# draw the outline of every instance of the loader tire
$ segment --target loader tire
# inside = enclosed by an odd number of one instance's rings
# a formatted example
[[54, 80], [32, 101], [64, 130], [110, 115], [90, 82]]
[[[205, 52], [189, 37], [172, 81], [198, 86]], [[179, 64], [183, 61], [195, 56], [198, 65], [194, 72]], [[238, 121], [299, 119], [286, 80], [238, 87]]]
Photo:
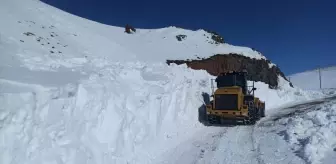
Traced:
[[265, 117], [265, 108], [263, 108], [262, 111], [262, 117]]
[[255, 111], [256, 109], [255, 120], [259, 120], [261, 117], [261, 109], [257, 108], [256, 107]]
[[256, 109], [257, 110], [254, 105], [250, 104], [252, 105], [249, 105], [248, 110], [248, 118], [244, 120], [244, 124], [247, 125], [254, 125], [256, 123], [257, 119], [257, 113]]
[[259, 108], [258, 111], [258, 119], [259, 121], [262, 117], [263, 113], [263, 109], [261, 108]]

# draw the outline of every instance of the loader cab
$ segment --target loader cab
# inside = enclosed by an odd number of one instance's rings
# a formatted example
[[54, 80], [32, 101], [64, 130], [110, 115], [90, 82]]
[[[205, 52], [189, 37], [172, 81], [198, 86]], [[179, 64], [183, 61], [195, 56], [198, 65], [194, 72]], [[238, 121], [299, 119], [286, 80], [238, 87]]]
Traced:
[[247, 79], [247, 72], [229, 72], [227, 73], [223, 73], [219, 74], [215, 80], [215, 81], [217, 84], [217, 88], [230, 87], [234, 86], [238, 86], [238, 87], [242, 88], [242, 91], [245, 96], [248, 92]]
[[247, 96], [251, 96], [254, 97], [254, 93], [256, 89], [254, 86], [254, 80], [252, 86], [249, 86], [247, 82], [247, 71], [239, 71], [241, 72], [229, 71], [231, 72], [220, 73], [215, 80], [216, 84], [217, 82], [217, 87], [218, 89], [227, 87], [231, 87], [236, 86], [241, 88], [242, 90], [243, 95]]

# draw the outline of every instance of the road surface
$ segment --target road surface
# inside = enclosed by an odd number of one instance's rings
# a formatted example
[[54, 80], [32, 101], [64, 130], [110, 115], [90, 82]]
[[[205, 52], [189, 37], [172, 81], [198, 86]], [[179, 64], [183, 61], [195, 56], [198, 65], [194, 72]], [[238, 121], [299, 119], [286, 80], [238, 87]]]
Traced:
[[[207, 127], [192, 138], [174, 149], [166, 153], [159, 163], [194, 164], [264, 164], [268, 163], [291, 164], [303, 164], [310, 163], [302, 152], [304, 145], [304, 143], [295, 150], [289, 146], [289, 140], [285, 133], [286, 124], [281, 124], [281, 120], [305, 114], [314, 110], [320, 110], [319, 105], [330, 102], [336, 102], [336, 96], [301, 104], [296, 105], [276, 110], [279, 111], [260, 120], [256, 125], [246, 126], [220, 127]], [[325, 163], [332, 163], [331, 158], [336, 156], [331, 151], [323, 161]]]

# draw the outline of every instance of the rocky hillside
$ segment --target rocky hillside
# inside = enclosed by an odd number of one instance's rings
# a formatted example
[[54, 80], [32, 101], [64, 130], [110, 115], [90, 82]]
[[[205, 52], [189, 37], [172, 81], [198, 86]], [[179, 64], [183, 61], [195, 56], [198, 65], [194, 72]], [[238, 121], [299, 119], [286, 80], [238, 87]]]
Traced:
[[[266, 59], [261, 59], [251, 58], [240, 54], [234, 53], [230, 53], [228, 54], [216, 54], [207, 58], [199, 58], [196, 60], [168, 60], [166, 61], [168, 65], [174, 63], [178, 65], [185, 64], [189, 67], [193, 69], [198, 70], [202, 69], [205, 70], [212, 75], [215, 76], [222, 72], [229, 71], [235, 71], [248, 70], [248, 79], [252, 81], [260, 81], [265, 83], [269, 85], [269, 88], [274, 89], [278, 87], [278, 76], [282, 77], [288, 81], [283, 72], [276, 66]], [[223, 37], [222, 37], [216, 33], [212, 32], [211, 33], [214, 37], [211, 38], [216, 42], [213, 44], [224, 44]], [[292, 88], [294, 86], [290, 83], [289, 83]]]

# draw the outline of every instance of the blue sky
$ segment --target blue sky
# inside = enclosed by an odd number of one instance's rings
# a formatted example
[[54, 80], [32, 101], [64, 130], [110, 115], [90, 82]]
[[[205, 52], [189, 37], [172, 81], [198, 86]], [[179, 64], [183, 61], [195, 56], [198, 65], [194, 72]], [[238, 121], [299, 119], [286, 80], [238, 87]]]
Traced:
[[231, 44], [252, 47], [262, 52], [266, 57], [279, 66], [285, 74], [289, 74], [326, 66], [336, 65], [336, 2], [321, 0], [293, 0], [273, 1], [261, 0], [257, 1], [245, 0], [216, 0], [218, 1], [210, 0], [204, 1], [178, 0], [161, 1], [153, 0], [142, 1], [102, 0], [41, 0], [44, 2], [73, 14], [106, 24], [117, 26], [123, 26], [128, 23], [132, 25], [136, 28], [160, 28], [168, 26], [178, 26], [184, 28], [195, 30], [203, 28], [215, 31], [223, 36], [226, 42]]

